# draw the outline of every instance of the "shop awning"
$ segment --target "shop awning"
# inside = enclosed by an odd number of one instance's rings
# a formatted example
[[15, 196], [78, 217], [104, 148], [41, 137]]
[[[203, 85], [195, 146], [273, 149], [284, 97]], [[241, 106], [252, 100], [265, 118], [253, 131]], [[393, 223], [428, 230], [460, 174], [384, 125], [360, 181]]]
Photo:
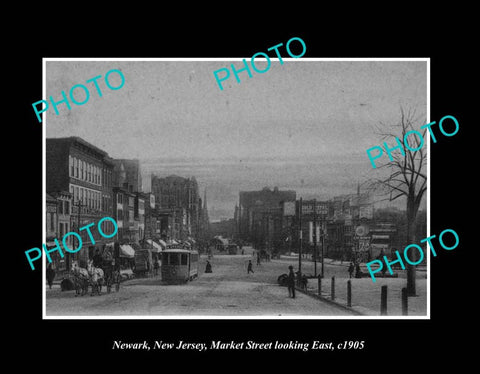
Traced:
[[120, 257], [134, 258], [135, 251], [134, 250], [130, 245], [120, 245]]
[[146, 242], [148, 243], [149, 247], [153, 253], [158, 253], [162, 251], [163, 249], [161, 245], [154, 241], [150, 239], [147, 239]]
[[156, 241], [164, 248], [166, 248], [167, 245], [166, 242], [160, 239], [161, 240]]

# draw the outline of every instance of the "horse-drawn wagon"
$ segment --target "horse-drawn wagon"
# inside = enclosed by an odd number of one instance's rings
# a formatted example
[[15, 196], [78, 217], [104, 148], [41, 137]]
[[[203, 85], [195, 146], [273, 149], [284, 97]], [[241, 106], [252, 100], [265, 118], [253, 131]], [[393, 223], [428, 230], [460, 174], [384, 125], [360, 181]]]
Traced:
[[113, 286], [118, 293], [120, 286], [120, 269], [118, 259], [114, 259], [112, 252], [107, 249], [106, 247], [101, 256], [88, 261], [86, 268], [80, 266], [77, 261], [72, 261], [72, 265], [70, 274], [70, 278], [74, 285], [76, 296], [82, 296], [88, 293], [88, 287], [91, 287], [91, 295], [97, 294], [101, 295], [102, 286], [105, 285], [107, 289], [107, 293], [110, 293]]

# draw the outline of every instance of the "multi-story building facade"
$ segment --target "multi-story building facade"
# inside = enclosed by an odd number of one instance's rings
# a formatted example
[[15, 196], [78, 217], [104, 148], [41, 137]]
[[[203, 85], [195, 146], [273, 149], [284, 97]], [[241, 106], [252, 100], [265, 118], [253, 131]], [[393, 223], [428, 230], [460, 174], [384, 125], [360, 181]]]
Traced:
[[[82, 250], [67, 256], [66, 265], [68, 269], [71, 259], [80, 261], [81, 266], [85, 266], [87, 260], [93, 257], [95, 249], [100, 248], [112, 240], [103, 237], [96, 229], [92, 229], [93, 242], [86, 229], [80, 232], [80, 228], [91, 223], [96, 227], [98, 221], [105, 217], [112, 217], [112, 191], [109, 183], [113, 172], [113, 165], [106, 152], [78, 137], [70, 137], [66, 138], [47, 138], [46, 143], [46, 186], [47, 192], [68, 191], [71, 196], [69, 231], [74, 231], [81, 235], [82, 241]], [[103, 232], [107, 234], [115, 232], [112, 222], [105, 221], [102, 225]], [[80, 244], [73, 237], [72, 250]]]
[[138, 241], [146, 239], [145, 224], [145, 212], [146, 214], [145, 206], [149, 204], [149, 199], [148, 195], [141, 192], [136, 192], [134, 200], [134, 223], [135, 221], [137, 226], [138, 232]]
[[236, 216], [238, 221], [236, 225], [238, 229], [238, 237], [243, 241], [250, 242], [258, 248], [265, 249], [276, 249], [281, 245], [283, 238], [283, 204], [286, 202], [291, 202], [296, 200], [296, 192], [291, 190], [287, 191], [281, 191], [276, 187], [272, 190], [266, 187], [260, 191], [241, 191], [239, 194], [239, 204]]
[[113, 194], [114, 210], [113, 215], [118, 227], [117, 239], [121, 244], [132, 243], [138, 243], [139, 239], [138, 230], [138, 222], [135, 228], [135, 194], [130, 190], [126, 184], [125, 187], [113, 187]]
[[[68, 192], [64, 191], [58, 191], [56, 192], [51, 192], [51, 196], [55, 198], [57, 203], [57, 232], [59, 241], [61, 241], [66, 233], [70, 232], [71, 222], [71, 199], [72, 195]], [[67, 267], [66, 259], [59, 256], [55, 265], [57, 274], [62, 274], [60, 273], [70, 270]], [[72, 236], [68, 236], [66, 240], [67, 245], [72, 249]], [[57, 251], [53, 253], [57, 256]], [[48, 205], [48, 196], [47, 198], [47, 207]]]
[[177, 239], [184, 240], [189, 237], [198, 235], [200, 228], [200, 220], [202, 215], [201, 206], [201, 201], [199, 194], [198, 183], [194, 177], [186, 178], [173, 175], [162, 178], [152, 174], [151, 181], [151, 190], [155, 197], [156, 204], [159, 211], [163, 214], [167, 213], [172, 217], [174, 226], [170, 228], [172, 238]]

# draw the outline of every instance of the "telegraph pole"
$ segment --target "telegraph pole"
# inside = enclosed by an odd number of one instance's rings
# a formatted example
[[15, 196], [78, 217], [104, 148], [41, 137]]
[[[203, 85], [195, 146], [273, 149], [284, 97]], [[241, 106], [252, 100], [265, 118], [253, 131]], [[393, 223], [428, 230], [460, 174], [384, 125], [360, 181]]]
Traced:
[[[87, 206], [81, 203], [83, 202], [79, 199], [76, 205], [75, 203], [74, 206], [75, 204], [78, 208], [77, 215], [77, 230], [79, 231], [80, 228], [81, 208]], [[69, 260], [70, 258], [70, 254], [68, 254], [69, 256]]]
[[324, 245], [325, 233], [323, 229], [323, 216], [322, 214], [321, 225], [321, 231], [322, 229], [321, 236], [321, 252], [322, 256], [321, 263], [321, 273], [322, 279], [324, 276]]
[[[316, 199], [314, 199], [313, 202], [313, 234], [314, 254], [314, 276], [317, 277], [317, 231], [316, 212]], [[323, 268], [322, 270], [322, 275], [323, 273]]]
[[303, 240], [302, 225], [302, 198], [300, 198], [299, 205], [299, 239], [300, 243], [299, 244], [299, 264], [298, 266], [299, 268], [298, 273], [299, 271], [299, 276], [301, 276], [301, 265], [302, 265], [301, 261]]

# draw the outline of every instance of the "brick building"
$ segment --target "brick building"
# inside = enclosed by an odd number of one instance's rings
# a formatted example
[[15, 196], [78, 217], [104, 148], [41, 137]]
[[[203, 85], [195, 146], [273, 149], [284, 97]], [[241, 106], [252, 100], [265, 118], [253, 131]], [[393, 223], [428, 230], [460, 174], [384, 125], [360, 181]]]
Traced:
[[[71, 231], [70, 229], [71, 225], [71, 200], [72, 196], [69, 192], [63, 191], [57, 191], [55, 192], [51, 192], [51, 197], [55, 198], [57, 207], [57, 237], [60, 242], [65, 234]], [[57, 261], [55, 263], [55, 267], [57, 274], [61, 274], [63, 272], [68, 271], [66, 260], [58, 255]], [[72, 249], [72, 236], [68, 236], [66, 240], [67, 245]], [[57, 252], [52, 253], [57, 257]], [[47, 207], [48, 205], [48, 196], [47, 198]]]
[[[82, 250], [74, 254], [66, 254], [66, 267], [69, 268], [71, 259], [79, 260], [81, 266], [85, 266], [87, 259], [92, 258], [96, 248], [100, 248], [114, 239], [105, 239], [96, 229], [97, 222], [106, 216], [111, 217], [113, 212], [112, 189], [113, 163], [106, 152], [78, 137], [69, 137], [65, 138], [46, 138], [46, 189], [48, 193], [65, 191], [70, 193], [71, 197], [69, 231], [74, 231], [80, 234], [82, 238]], [[87, 230], [79, 231], [79, 228], [94, 222], [94, 226], [91, 231], [94, 237], [95, 245], [91, 240]], [[102, 224], [102, 230], [107, 234], [114, 232], [114, 225], [107, 221]], [[78, 246], [77, 240], [73, 238], [72, 249]]]

